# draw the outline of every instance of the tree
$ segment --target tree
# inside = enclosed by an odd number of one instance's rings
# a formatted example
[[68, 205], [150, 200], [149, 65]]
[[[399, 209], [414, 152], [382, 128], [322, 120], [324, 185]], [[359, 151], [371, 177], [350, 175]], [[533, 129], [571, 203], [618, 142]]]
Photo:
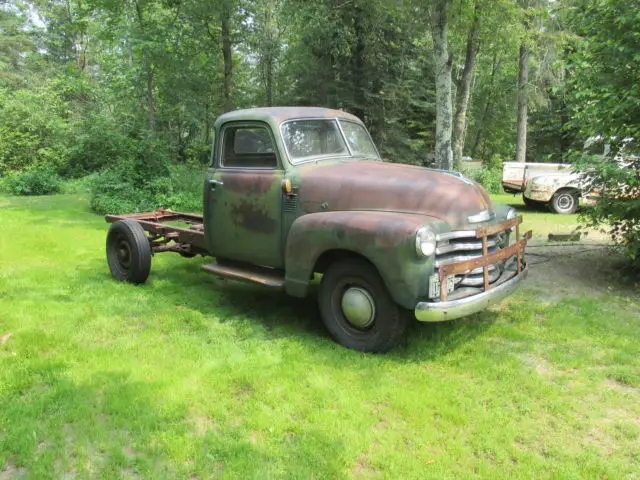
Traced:
[[452, 101], [451, 97], [452, 87], [451, 73], [452, 69], [452, 58], [449, 53], [448, 42], [448, 21], [449, 0], [435, 0], [431, 20], [431, 28], [434, 45], [434, 54], [436, 97], [436, 135], [435, 162], [438, 168], [449, 170], [453, 168], [453, 154], [451, 141], [452, 137]]
[[10, 87], [16, 88], [22, 85], [25, 79], [25, 63], [24, 54], [32, 50], [34, 46], [34, 42], [29, 31], [25, 29], [25, 25], [26, 21], [24, 13], [16, 6], [16, 8], [0, 8], [0, 85], [5, 84]]
[[[528, 40], [525, 36], [519, 48], [518, 79], [517, 116], [516, 158], [517, 162], [526, 162], [527, 138], [528, 107], [529, 97], [528, 91], [529, 83], [529, 60], [530, 50], [527, 44]], [[524, 24], [525, 28], [525, 32], [529, 30], [529, 0], [522, 0], [522, 6], [525, 11], [525, 19]]]
[[460, 169], [467, 125], [467, 113], [468, 107], [476, 55], [479, 47], [478, 39], [480, 30], [480, 19], [481, 7], [479, 0], [475, 0], [472, 22], [467, 36], [466, 53], [463, 72], [457, 91], [456, 98], [456, 106], [453, 124], [452, 138], [453, 142], [453, 161], [456, 169]]
[[224, 61], [224, 86], [223, 90], [224, 100], [224, 111], [227, 112], [233, 110], [233, 69], [231, 29], [231, 25], [233, 10], [232, 4], [228, 1], [223, 1], [220, 10], [220, 15], [222, 54]]

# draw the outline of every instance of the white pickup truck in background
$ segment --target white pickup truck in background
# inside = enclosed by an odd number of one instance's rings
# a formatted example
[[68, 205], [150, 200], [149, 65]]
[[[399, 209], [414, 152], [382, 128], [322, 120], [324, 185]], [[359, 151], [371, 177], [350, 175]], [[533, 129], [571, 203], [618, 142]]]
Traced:
[[572, 214], [578, 209], [580, 198], [586, 197], [579, 175], [573, 172], [571, 164], [541, 163], [504, 162], [503, 167], [503, 175], [502, 182], [504, 190], [509, 193], [522, 193], [524, 203], [529, 206], [549, 206], [552, 211], [559, 214]]

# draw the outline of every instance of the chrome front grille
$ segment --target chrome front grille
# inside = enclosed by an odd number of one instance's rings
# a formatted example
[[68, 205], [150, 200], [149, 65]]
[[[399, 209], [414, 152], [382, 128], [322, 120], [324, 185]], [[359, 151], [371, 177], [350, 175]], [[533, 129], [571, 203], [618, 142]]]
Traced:
[[[467, 261], [483, 256], [482, 245], [482, 240], [476, 237], [475, 229], [466, 231], [456, 231], [439, 234], [437, 237], [435, 265], [436, 269], [443, 265]], [[454, 279], [455, 290], [464, 287], [482, 288], [484, 283], [483, 270], [481, 266], [467, 273], [457, 274]], [[488, 254], [496, 252], [508, 245], [508, 237], [506, 232], [501, 232], [487, 237]], [[505, 260], [488, 266], [489, 283], [493, 283], [499, 279], [502, 273]]]

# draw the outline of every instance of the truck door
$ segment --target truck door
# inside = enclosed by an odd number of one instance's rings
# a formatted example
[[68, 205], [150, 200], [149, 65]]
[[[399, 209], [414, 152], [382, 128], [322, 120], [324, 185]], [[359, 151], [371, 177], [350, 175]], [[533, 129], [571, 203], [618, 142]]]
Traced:
[[284, 264], [281, 231], [282, 196], [281, 183], [284, 173], [270, 128], [263, 122], [228, 122], [222, 126], [216, 146], [214, 166], [209, 170], [205, 184], [205, 233], [209, 250], [217, 258], [246, 262], [256, 265], [282, 268]]

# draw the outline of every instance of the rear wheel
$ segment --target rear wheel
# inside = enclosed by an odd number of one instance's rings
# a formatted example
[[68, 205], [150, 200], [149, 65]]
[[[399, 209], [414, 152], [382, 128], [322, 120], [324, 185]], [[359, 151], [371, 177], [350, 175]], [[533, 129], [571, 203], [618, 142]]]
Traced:
[[574, 191], [568, 190], [562, 190], [555, 193], [551, 201], [550, 207], [553, 212], [560, 214], [571, 214], [576, 212], [578, 208], [579, 202], [578, 194]]
[[337, 342], [349, 348], [365, 352], [386, 352], [398, 344], [404, 336], [410, 317], [402, 314], [400, 307], [394, 302], [376, 269], [365, 260], [353, 259], [332, 264], [326, 271], [321, 282], [319, 294], [319, 307], [324, 324], [331, 335]]
[[112, 224], [107, 235], [106, 248], [107, 259], [112, 276], [118, 280], [136, 284], [144, 283], [149, 276], [151, 264], [151, 247], [148, 238], [139, 223], [131, 220], [121, 220]]

